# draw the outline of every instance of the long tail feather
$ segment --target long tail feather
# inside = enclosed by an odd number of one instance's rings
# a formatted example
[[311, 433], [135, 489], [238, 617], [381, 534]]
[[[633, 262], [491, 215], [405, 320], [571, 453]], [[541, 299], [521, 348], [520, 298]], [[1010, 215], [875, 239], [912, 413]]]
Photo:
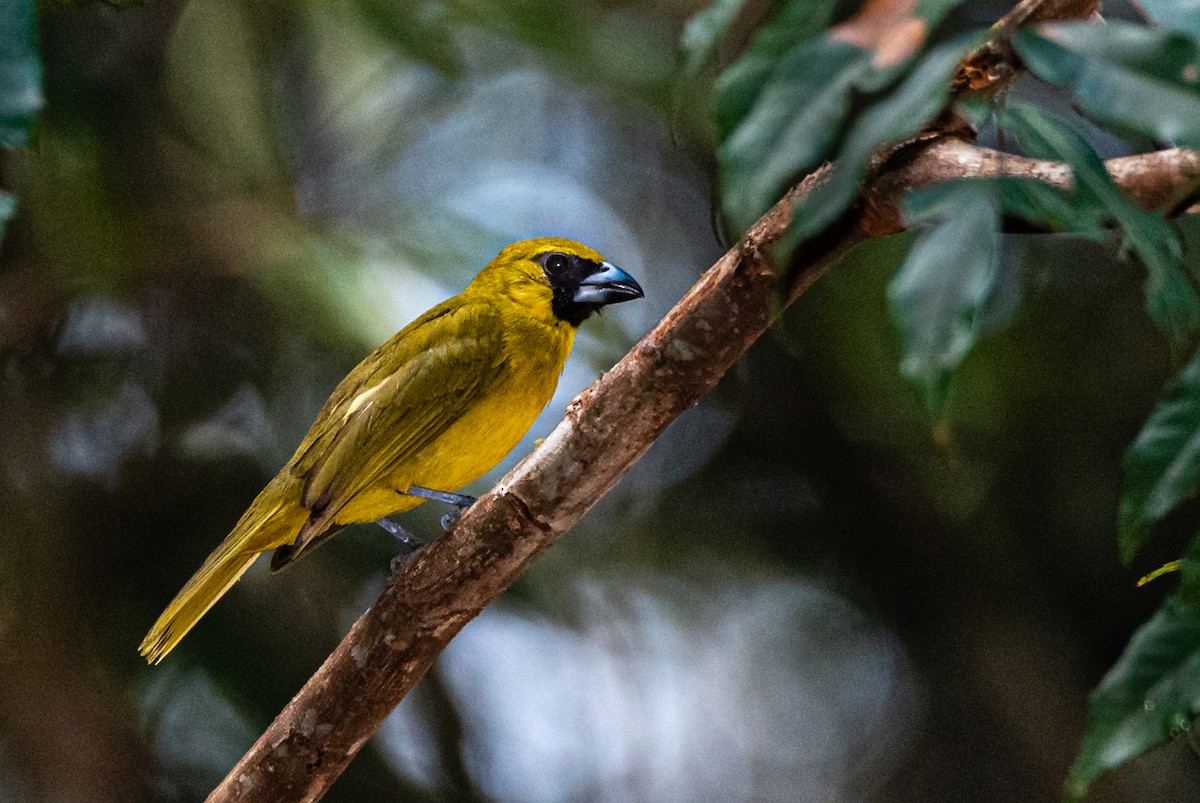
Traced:
[[307, 517], [307, 511], [281, 493], [283, 489], [272, 483], [260, 495], [242, 517], [232, 531], [210, 556], [165, 609], [141, 643], [138, 651], [150, 663], [158, 663], [169, 653], [200, 619], [250, 567], [262, 552], [291, 541]]
[[138, 651], [150, 663], [158, 663], [170, 652], [196, 623], [250, 567], [261, 553], [236, 553], [227, 557], [213, 554], [162, 613], [141, 643]]

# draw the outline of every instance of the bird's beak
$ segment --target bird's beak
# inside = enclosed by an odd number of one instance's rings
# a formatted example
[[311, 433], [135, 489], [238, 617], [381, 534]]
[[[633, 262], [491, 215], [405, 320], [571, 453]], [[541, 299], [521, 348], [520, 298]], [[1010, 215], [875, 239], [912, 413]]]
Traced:
[[644, 297], [643, 288], [625, 271], [607, 262], [602, 262], [599, 270], [595, 271], [582, 280], [573, 292], [572, 299], [575, 303], [604, 305], [618, 303], [632, 299]]

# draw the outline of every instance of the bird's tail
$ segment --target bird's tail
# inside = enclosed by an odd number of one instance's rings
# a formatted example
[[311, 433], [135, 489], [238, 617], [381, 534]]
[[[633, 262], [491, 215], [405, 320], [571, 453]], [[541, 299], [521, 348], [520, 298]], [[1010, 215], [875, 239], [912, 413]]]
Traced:
[[150, 663], [158, 663], [170, 652], [196, 623], [249, 568], [262, 552], [292, 540], [307, 517], [307, 511], [281, 493], [273, 482], [260, 495], [242, 517], [232, 531], [210, 556], [165, 609], [141, 643], [138, 651]]

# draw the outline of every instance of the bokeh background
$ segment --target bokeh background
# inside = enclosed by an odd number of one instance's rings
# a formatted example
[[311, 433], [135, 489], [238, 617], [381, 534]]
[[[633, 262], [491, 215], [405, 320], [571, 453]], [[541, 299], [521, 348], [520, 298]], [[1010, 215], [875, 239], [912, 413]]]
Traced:
[[[39, 15], [47, 101], [30, 148], [0, 157], [0, 184], [19, 199], [0, 256], [0, 801], [202, 800], [380, 591], [396, 546], [378, 527], [354, 527], [282, 575], [257, 565], [160, 667], [146, 667], [135, 650], [149, 624], [295, 447], [325, 396], [360, 357], [427, 307], [458, 290], [506, 242], [549, 233], [585, 240], [640, 279], [648, 297], [589, 322], [552, 404], [502, 472], [552, 428], [570, 397], [621, 356], [720, 254], [702, 109], [675, 83], [675, 41], [698, 2], [279, 0], [154, 0], [144, 6], [45, 5]], [[1024, 304], [1017, 322], [977, 346], [959, 373], [946, 416], [933, 422], [898, 369], [899, 349], [884, 294], [911, 241], [902, 235], [861, 247], [820, 282], [699, 406], [684, 415], [615, 490], [457, 639], [331, 791], [328, 800], [1006, 801], [1055, 799], [1082, 732], [1087, 694], [1165, 593], [1119, 565], [1114, 531], [1121, 456], [1172, 369], [1170, 349], [1141, 311], [1140, 276], [1098, 245], [1063, 237], [1011, 235], [1004, 241]], [[1200, 778], [1199, 763], [1184, 739], [1102, 780], [1090, 800], [1188, 800]], [[974, 27], [1002, 15], [1008, 3], [971, 3], [950, 26]], [[428, 505], [406, 517], [411, 529], [432, 538], [441, 512]]]

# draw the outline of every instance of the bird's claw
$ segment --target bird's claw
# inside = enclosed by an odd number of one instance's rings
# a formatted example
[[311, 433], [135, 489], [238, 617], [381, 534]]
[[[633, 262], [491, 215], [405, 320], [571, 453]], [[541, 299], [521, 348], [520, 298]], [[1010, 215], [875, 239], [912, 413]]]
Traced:
[[463, 513], [471, 505], [456, 506], [442, 516], [440, 520], [441, 526], [444, 531], [449, 532], [457, 522]]

